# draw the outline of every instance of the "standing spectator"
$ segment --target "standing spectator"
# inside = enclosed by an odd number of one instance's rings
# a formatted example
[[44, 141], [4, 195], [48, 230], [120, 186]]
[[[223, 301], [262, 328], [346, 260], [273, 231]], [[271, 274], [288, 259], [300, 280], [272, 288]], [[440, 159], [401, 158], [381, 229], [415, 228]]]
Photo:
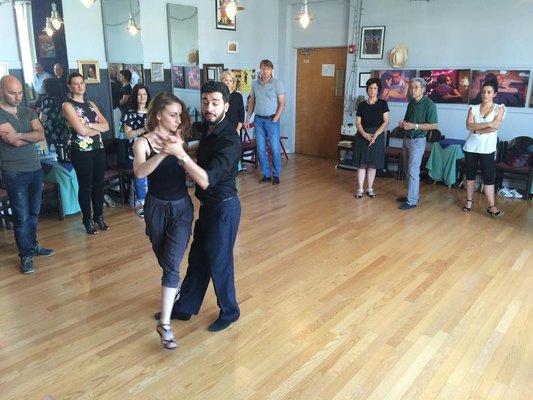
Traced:
[[60, 89], [63, 96], [65, 97], [67, 96], [69, 92], [67, 80], [67, 74], [64, 73], [64, 70], [61, 64], [57, 63], [54, 66], [54, 74], [60, 84]]
[[[250, 118], [255, 111], [254, 123], [257, 145], [257, 149], [263, 177], [258, 183], [267, 183], [271, 181], [275, 185], [280, 184], [281, 164], [280, 141], [280, 118], [285, 106], [285, 90], [281, 82], [273, 77], [272, 73], [273, 69], [273, 63], [269, 60], [265, 59], [260, 62], [261, 77], [252, 84], [252, 96], [248, 106], [245, 126], [250, 128]], [[266, 140], [268, 140], [272, 154], [273, 173], [271, 173], [267, 150]]]
[[0, 154], [2, 178], [9, 196], [12, 211], [15, 239], [21, 261], [20, 268], [21, 273], [28, 274], [34, 273], [33, 256], [50, 256], [54, 254], [54, 250], [40, 247], [37, 240], [37, 225], [41, 206], [43, 182], [43, 175], [39, 158], [34, 144], [44, 139], [44, 130], [34, 111], [21, 105], [23, 94], [23, 88], [19, 80], [9, 74], [0, 79], [0, 97], [4, 100], [0, 101]]
[[69, 87], [72, 97], [67, 99], [62, 106], [63, 113], [70, 127], [71, 137], [71, 161], [75, 169], [79, 185], [79, 191], [78, 198], [83, 217], [82, 221], [87, 233], [93, 236], [99, 232], [94, 225], [94, 221], [102, 231], [110, 229], [104, 221], [103, 214], [104, 192], [104, 177], [106, 165], [106, 157], [101, 134], [109, 130], [109, 126], [106, 120], [94, 102], [85, 100], [84, 96], [86, 88], [83, 76], [77, 72], [69, 74], [68, 81]]
[[120, 71], [120, 78], [122, 83], [122, 87], [120, 91], [119, 107], [121, 111], [121, 117], [122, 119], [127, 111], [128, 111], [129, 107], [130, 96], [132, 91], [131, 81], [132, 77], [131, 71], [127, 70], [128, 69], [124, 69]]
[[404, 134], [403, 149], [405, 156], [408, 181], [408, 192], [407, 197], [401, 197], [396, 200], [402, 202], [399, 208], [403, 210], [411, 209], [417, 206], [419, 202], [420, 170], [423, 155], [425, 151], [426, 143], [426, 135], [429, 130], [437, 129], [438, 118], [435, 104], [425, 95], [426, 81], [421, 78], [412, 78], [409, 85], [409, 89], [412, 99], [409, 103], [406, 111], [404, 119], [399, 122], [399, 127], [405, 131]]
[[44, 69], [40, 63], [35, 63], [34, 66], [35, 74], [34, 78], [33, 85], [35, 96], [38, 102], [44, 97], [44, 80], [54, 78], [50, 74], [44, 71]]
[[70, 134], [61, 110], [63, 99], [63, 94], [61, 90], [60, 81], [56, 79], [47, 79], [44, 83], [45, 98], [42, 101], [40, 117], [40, 120], [43, 125], [48, 148], [52, 145], [56, 148], [59, 141], [65, 148]]

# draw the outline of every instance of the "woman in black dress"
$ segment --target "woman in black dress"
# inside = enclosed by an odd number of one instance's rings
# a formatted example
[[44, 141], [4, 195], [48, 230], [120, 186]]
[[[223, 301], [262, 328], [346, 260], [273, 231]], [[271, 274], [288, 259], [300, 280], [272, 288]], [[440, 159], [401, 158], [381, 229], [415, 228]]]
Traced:
[[366, 91], [368, 95], [368, 99], [361, 102], [358, 106], [356, 114], [356, 121], [357, 133], [354, 146], [355, 165], [357, 169], [358, 184], [355, 194], [355, 198], [361, 198], [364, 193], [364, 187], [365, 175], [367, 180], [367, 187], [366, 192], [368, 196], [372, 198], [376, 196], [373, 185], [377, 169], [382, 169], [384, 165], [384, 154], [385, 146], [383, 133], [388, 125], [389, 121], [389, 109], [386, 101], [378, 98], [378, 94], [380, 90], [381, 83], [380, 79], [372, 78], [366, 82]]
[[134, 144], [134, 173], [137, 178], [148, 177], [148, 192], [145, 199], [144, 211], [146, 231], [159, 264], [163, 270], [160, 322], [156, 328], [164, 348], [171, 350], [177, 347], [170, 324], [171, 313], [179, 286], [179, 267], [190, 237], [193, 217], [193, 206], [186, 186], [185, 171], [176, 157], [157, 151], [160, 140], [174, 136], [180, 136], [185, 140], [190, 130], [190, 120], [185, 104], [171, 93], [161, 92], [152, 100], [147, 119], [147, 133], [138, 138]]
[[70, 128], [71, 136], [71, 161], [75, 169], [79, 185], [78, 201], [83, 215], [83, 221], [87, 234], [94, 235], [98, 233], [94, 223], [102, 230], [110, 230], [103, 219], [104, 187], [104, 177], [106, 166], [106, 155], [102, 139], [102, 133], [109, 131], [108, 123], [94, 102], [85, 100], [84, 96], [86, 88], [83, 76], [76, 72], [72, 72], [68, 78], [68, 85], [72, 96], [66, 99], [62, 107], [63, 114]]

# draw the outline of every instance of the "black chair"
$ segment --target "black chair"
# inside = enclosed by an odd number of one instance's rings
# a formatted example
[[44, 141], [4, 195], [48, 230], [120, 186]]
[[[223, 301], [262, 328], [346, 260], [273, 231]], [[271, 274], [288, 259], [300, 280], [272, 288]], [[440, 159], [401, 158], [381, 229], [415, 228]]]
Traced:
[[397, 180], [401, 180], [403, 176], [403, 158], [402, 147], [398, 147], [390, 146], [390, 138], [403, 139], [403, 130], [398, 127], [390, 131], [388, 131], [384, 134], [386, 135], [385, 144], [385, 168], [389, 173], [389, 163], [393, 163], [397, 164]]
[[501, 186], [505, 174], [512, 175], [515, 179], [524, 180], [526, 183], [526, 191], [524, 199], [528, 199], [531, 197], [530, 192], [531, 186], [533, 183], [533, 137], [529, 136], [520, 136], [511, 140], [504, 148], [500, 158], [497, 162], [496, 167], [496, 183]]
[[241, 163], [248, 163], [253, 164], [255, 169], [257, 169], [257, 146], [256, 139], [251, 139], [246, 129], [247, 128], [242, 127], [240, 132], [241, 144], [242, 151], [241, 154]]

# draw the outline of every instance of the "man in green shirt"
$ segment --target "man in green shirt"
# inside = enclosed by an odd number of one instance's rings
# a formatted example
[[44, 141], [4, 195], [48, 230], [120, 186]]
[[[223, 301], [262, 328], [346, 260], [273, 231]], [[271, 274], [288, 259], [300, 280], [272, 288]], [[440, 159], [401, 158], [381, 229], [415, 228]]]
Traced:
[[396, 200], [402, 202], [399, 208], [403, 210], [411, 209], [417, 206], [419, 201], [420, 169], [421, 164], [426, 145], [426, 135], [429, 130], [437, 129], [438, 118], [435, 104], [425, 95], [426, 87], [426, 82], [421, 78], [414, 78], [410, 80], [409, 88], [409, 92], [412, 98], [408, 105], [404, 119], [399, 122], [399, 127], [404, 130], [404, 139], [403, 143], [404, 159], [406, 166], [408, 185], [408, 192], [407, 197], [401, 197]]
[[43, 127], [34, 111], [22, 105], [23, 89], [19, 80], [13, 76], [7, 75], [0, 79], [0, 95], [3, 99], [0, 103], [0, 163], [2, 179], [9, 197], [12, 213], [15, 239], [21, 260], [20, 271], [24, 274], [34, 273], [33, 256], [51, 256], [55, 251], [39, 246], [37, 240], [37, 227], [40, 210], [43, 184], [43, 175], [39, 158], [34, 144], [45, 139]]

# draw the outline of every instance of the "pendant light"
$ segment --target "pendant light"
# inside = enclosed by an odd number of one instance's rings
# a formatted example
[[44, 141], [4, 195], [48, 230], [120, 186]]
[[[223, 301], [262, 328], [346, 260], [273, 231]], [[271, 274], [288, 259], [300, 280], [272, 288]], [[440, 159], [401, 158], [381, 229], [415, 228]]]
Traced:
[[55, 30], [60, 30], [62, 23], [63, 25], [63, 21], [59, 15], [56, 4], [52, 2], [51, 5], [52, 9], [50, 19], [52, 25]]
[[300, 24], [303, 29], [306, 29], [311, 21], [315, 19], [309, 14], [307, 0], [303, 0], [303, 2], [301, 10], [297, 17], [295, 18]]
[[51, 37], [54, 33], [54, 30], [50, 17], [47, 17], [46, 19], [45, 26], [43, 30], [47, 35]]
[[127, 25], [126, 30], [128, 30], [131, 35], [134, 36], [140, 31], [140, 29], [137, 25], [134, 18], [132, 10], [131, 0], [129, 1], [130, 9], [129, 17]]
[[95, 0], [80, 0], [85, 7], [90, 8], [95, 2]]

